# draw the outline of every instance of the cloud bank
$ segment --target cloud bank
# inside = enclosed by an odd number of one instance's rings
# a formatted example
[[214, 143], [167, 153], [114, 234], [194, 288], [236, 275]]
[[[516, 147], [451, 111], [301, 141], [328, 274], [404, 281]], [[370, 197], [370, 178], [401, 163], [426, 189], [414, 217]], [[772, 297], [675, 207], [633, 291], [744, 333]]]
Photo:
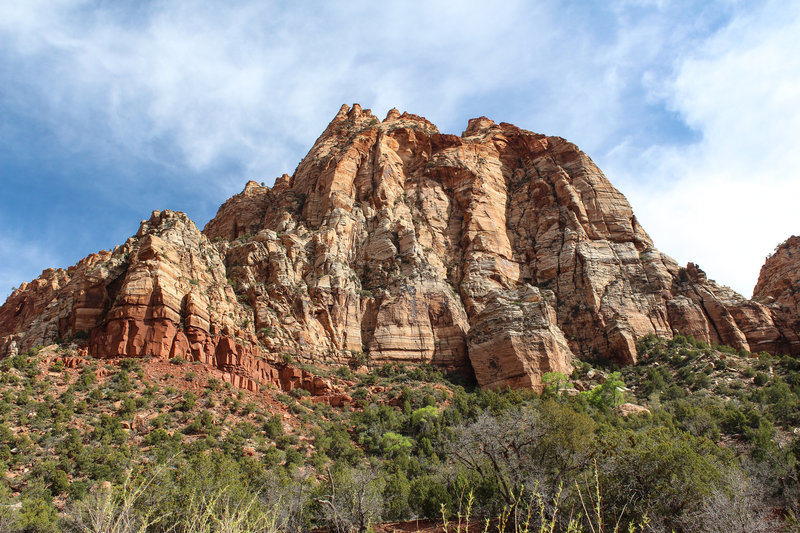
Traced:
[[[0, 109], [13, 118], [0, 128], [0, 141], [15, 148], [6, 152], [11, 160], [23, 153], [51, 149], [57, 171], [42, 177], [53, 190], [85, 191], [71, 197], [76, 209], [93, 213], [98, 201], [107, 202], [112, 212], [143, 218], [147, 210], [165, 205], [186, 210], [201, 226], [224, 197], [238, 191], [249, 177], [270, 182], [283, 172], [290, 172], [342, 103], [358, 102], [384, 114], [391, 106], [424, 115], [446, 131], [460, 133], [469, 117], [484, 115], [542, 133], [562, 135], [585, 149], [626, 194], [659, 248], [681, 261], [696, 260], [712, 277], [749, 295], [765, 253], [799, 227], [791, 201], [798, 196], [798, 174], [793, 169], [791, 140], [800, 134], [797, 101], [800, 73], [792, 52], [800, 48], [798, 9], [772, 2], [753, 10], [746, 2], [682, 3], [623, 1], [603, 6], [590, 2], [555, 3], [511, 1], [494, 6], [481, 2], [93, 2], [84, 0], [6, 2], [0, 5]], [[14, 231], [15, 244], [29, 250], [20, 255], [34, 259], [39, 251], [49, 250], [35, 270], [3, 248], [0, 282], [14, 284], [35, 276], [54, 259], [74, 261], [76, 257], [58, 245], [58, 230], [27, 232], [11, 202], [1, 204], [0, 231]], [[73, 224], [67, 214], [44, 216], [51, 229], [63, 227], [62, 241]], [[9, 187], [24, 188], [24, 180], [8, 172]], [[106, 239], [85, 238], [85, 246], [110, 246]], [[102, 227], [106, 212], [94, 215]]]
[[655, 145], [638, 154], [622, 144], [609, 157], [608, 172], [619, 176], [643, 223], [661, 248], [682, 261], [696, 261], [713, 277], [750, 296], [764, 257], [791, 234], [800, 234], [800, 176], [797, 143], [800, 133], [800, 59], [796, 52], [800, 43], [800, 8], [772, 3], [757, 12], [738, 15], [724, 28], [678, 62], [673, 76], [652, 89], [653, 97], [662, 99], [692, 128], [702, 134], [698, 141], [684, 146]]

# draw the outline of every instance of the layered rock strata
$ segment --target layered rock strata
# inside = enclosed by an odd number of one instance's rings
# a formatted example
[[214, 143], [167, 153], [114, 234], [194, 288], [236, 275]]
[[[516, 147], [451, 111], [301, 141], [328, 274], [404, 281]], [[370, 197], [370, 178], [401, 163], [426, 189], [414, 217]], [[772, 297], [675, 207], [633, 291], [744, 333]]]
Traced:
[[553, 371], [567, 375], [571, 373], [573, 355], [563, 334], [556, 322], [556, 312], [546, 300], [554, 298], [551, 291], [543, 295], [536, 287], [524, 286], [512, 291], [497, 291], [490, 295], [482, 312], [475, 316], [468, 337], [469, 352], [477, 381], [485, 387], [492, 388], [509, 386], [513, 388], [531, 388], [541, 391], [545, 374]]
[[753, 295], [753, 299], [769, 307], [782, 335], [776, 340], [777, 351], [794, 354], [800, 353], [800, 237], [792, 236], [776, 248], [774, 253], [767, 259], [761, 270]]
[[765, 299], [748, 300], [712, 281], [693, 263], [683, 268], [655, 248], [624, 197], [583, 152], [564, 139], [536, 134], [482, 117], [471, 121], [461, 136], [442, 134], [425, 118], [392, 110], [382, 121], [357, 105], [342, 108], [292, 174], [279, 177], [271, 188], [249, 181], [243, 192], [228, 200], [200, 234], [183, 214], [159, 212], [123, 247], [91, 256], [67, 271], [50, 271], [14, 293], [0, 310], [0, 345], [6, 353], [91, 329], [90, 352], [103, 356], [188, 356], [268, 381], [266, 365], [286, 355], [308, 362], [339, 364], [423, 363], [474, 374], [483, 387], [540, 387], [542, 373], [569, 370], [571, 358], [607, 358], [623, 363], [636, 363], [636, 338], [649, 333], [669, 337], [680, 331], [710, 343], [726, 343], [743, 350], [800, 353], [789, 324]]
[[0, 325], [11, 334], [2, 337], [5, 354], [12, 355], [37, 345], [46, 345], [55, 341], [88, 338], [87, 353], [100, 358], [134, 357], [180, 358], [204, 363], [222, 371], [225, 380], [241, 388], [257, 391], [261, 385], [273, 385], [285, 390], [304, 388], [321, 395], [329, 394], [331, 387], [327, 381], [271, 359], [248, 326], [250, 314], [237, 300], [237, 295], [227, 280], [223, 260], [217, 250], [183, 213], [156, 210], [148, 221], [143, 221], [137, 234], [112, 252], [93, 254], [67, 270], [46, 270], [39, 279], [18, 288], [0, 310]]

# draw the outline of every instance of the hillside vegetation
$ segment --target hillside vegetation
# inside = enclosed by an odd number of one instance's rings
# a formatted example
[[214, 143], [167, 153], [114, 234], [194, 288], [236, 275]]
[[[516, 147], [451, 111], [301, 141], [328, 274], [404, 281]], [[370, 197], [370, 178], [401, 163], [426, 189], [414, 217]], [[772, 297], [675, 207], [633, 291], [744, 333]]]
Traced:
[[306, 367], [346, 388], [354, 403], [340, 408], [316, 402], [303, 390], [254, 392], [240, 391], [210, 377], [201, 364], [153, 359], [98, 360], [74, 358], [71, 345], [54, 345], [2, 360], [0, 403], [0, 531], [196, 532], [303, 531], [322, 527], [341, 532], [377, 530], [384, 523], [427, 518], [446, 522], [450, 531], [480, 530], [543, 531], [775, 531], [795, 529], [800, 485], [797, 472], [800, 368], [797, 359], [740, 352], [679, 336], [670, 340], [647, 337], [639, 342], [640, 364], [619, 369], [579, 363], [573, 375], [547, 374], [544, 394], [520, 391], [482, 391], [456, 375], [446, 376], [429, 366], [380, 365], [367, 371]]

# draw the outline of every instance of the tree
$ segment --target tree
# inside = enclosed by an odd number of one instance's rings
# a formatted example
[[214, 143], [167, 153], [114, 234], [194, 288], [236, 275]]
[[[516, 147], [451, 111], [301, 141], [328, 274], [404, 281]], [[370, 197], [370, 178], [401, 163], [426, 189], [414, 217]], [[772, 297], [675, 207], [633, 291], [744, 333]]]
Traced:
[[544, 389], [542, 393], [542, 397], [547, 398], [556, 398], [562, 395], [566, 389], [572, 386], [567, 375], [561, 372], [547, 372], [542, 377], [542, 381], [544, 385]]
[[704, 500], [723, 485], [723, 475], [731, 466], [733, 454], [702, 437], [695, 437], [686, 432], [657, 427], [642, 432], [618, 431], [610, 435], [604, 443], [598, 462], [600, 484], [604, 494], [604, 512], [610, 517], [621, 518], [623, 522], [637, 519], [646, 513], [652, 520], [650, 527], [657, 531], [681, 530], [681, 525], [688, 513], [695, 512]]
[[703, 524], [703, 530], [709, 533], [748, 533], [758, 531], [781, 531], [781, 524], [775, 519], [773, 510], [767, 502], [761, 488], [752, 483], [740, 469], [734, 468], [727, 472], [724, 485], [715, 489], [703, 500], [701, 508], [688, 516], [686, 521], [688, 527], [698, 524]]
[[384, 481], [376, 471], [380, 470], [364, 466], [352, 467], [345, 465], [335, 465], [334, 469], [327, 469], [327, 493], [316, 499], [324, 519], [331, 529], [339, 533], [364, 532], [368, 531], [371, 525], [379, 521], [384, 506], [383, 495]]
[[620, 372], [612, 372], [604, 382], [600, 385], [582, 393], [590, 404], [600, 408], [605, 407], [616, 407], [622, 403], [624, 396], [623, 392], [625, 385]]
[[595, 423], [585, 414], [576, 412], [569, 407], [552, 401], [545, 401], [536, 409], [530, 406], [523, 406], [508, 410], [497, 416], [485, 411], [473, 423], [458, 427], [450, 452], [456, 461], [470, 470], [478, 473], [481, 478], [491, 481], [505, 505], [511, 506], [519, 501], [519, 496], [525, 488], [531, 489], [535, 487], [549, 499], [569, 474], [579, 471], [586, 467], [595, 453], [594, 434]]

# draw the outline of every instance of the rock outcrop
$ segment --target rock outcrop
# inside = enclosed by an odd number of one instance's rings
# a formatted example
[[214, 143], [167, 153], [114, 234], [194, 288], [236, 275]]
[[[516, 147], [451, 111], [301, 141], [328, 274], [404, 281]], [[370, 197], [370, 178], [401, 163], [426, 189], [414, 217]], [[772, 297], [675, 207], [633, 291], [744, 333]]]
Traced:
[[497, 388], [509, 386], [513, 388], [532, 388], [541, 392], [543, 384], [542, 377], [549, 372], [558, 372], [568, 375], [572, 372], [573, 355], [563, 334], [556, 322], [556, 313], [545, 298], [554, 298], [551, 291], [544, 295], [537, 289], [527, 285], [516, 290], [503, 292], [497, 291], [491, 295], [482, 311], [474, 318], [469, 334], [469, 354], [477, 381], [485, 388]]
[[[792, 308], [773, 294], [748, 300], [708, 279], [695, 264], [682, 268], [655, 248], [624, 197], [582, 151], [564, 139], [537, 134], [483, 117], [471, 120], [461, 136], [444, 134], [422, 117], [391, 110], [383, 121], [357, 105], [343, 106], [292, 175], [282, 175], [271, 188], [249, 181], [243, 192], [227, 200], [201, 234], [183, 214], [159, 211], [122, 248], [88, 257], [70, 270], [50, 270], [14, 293], [0, 310], [0, 349], [7, 353], [91, 330], [89, 351], [98, 356], [192, 357], [260, 382], [278, 379], [269, 377], [282, 357], [324, 364], [426, 363], [475, 375], [482, 387], [540, 387], [543, 372], [569, 371], [571, 358], [608, 358], [623, 363], [636, 363], [636, 338], [649, 333], [669, 337], [680, 331], [710, 343], [725, 343], [743, 350], [800, 353]], [[776, 277], [792, 275], [776, 266]]]
[[138, 234], [111, 252], [93, 254], [67, 270], [46, 270], [38, 280], [18, 288], [0, 310], [4, 348], [7, 355], [56, 341], [88, 338], [88, 354], [100, 358], [133, 357], [180, 358], [204, 363], [222, 371], [224, 379], [241, 388], [256, 391], [262, 385], [273, 385], [285, 390], [304, 388], [322, 396], [332, 390], [329, 383], [306, 372], [272, 360], [249, 327], [250, 314], [237, 300], [237, 295], [228, 283], [222, 257], [184, 213], [168, 211], [154, 211], [149, 221], [142, 221]]
[[775, 252], [767, 259], [761, 270], [753, 295], [753, 300], [761, 303], [769, 307], [781, 333], [780, 338], [776, 340], [776, 350], [785, 353], [796, 354], [800, 353], [800, 237], [792, 236], [776, 248]]

